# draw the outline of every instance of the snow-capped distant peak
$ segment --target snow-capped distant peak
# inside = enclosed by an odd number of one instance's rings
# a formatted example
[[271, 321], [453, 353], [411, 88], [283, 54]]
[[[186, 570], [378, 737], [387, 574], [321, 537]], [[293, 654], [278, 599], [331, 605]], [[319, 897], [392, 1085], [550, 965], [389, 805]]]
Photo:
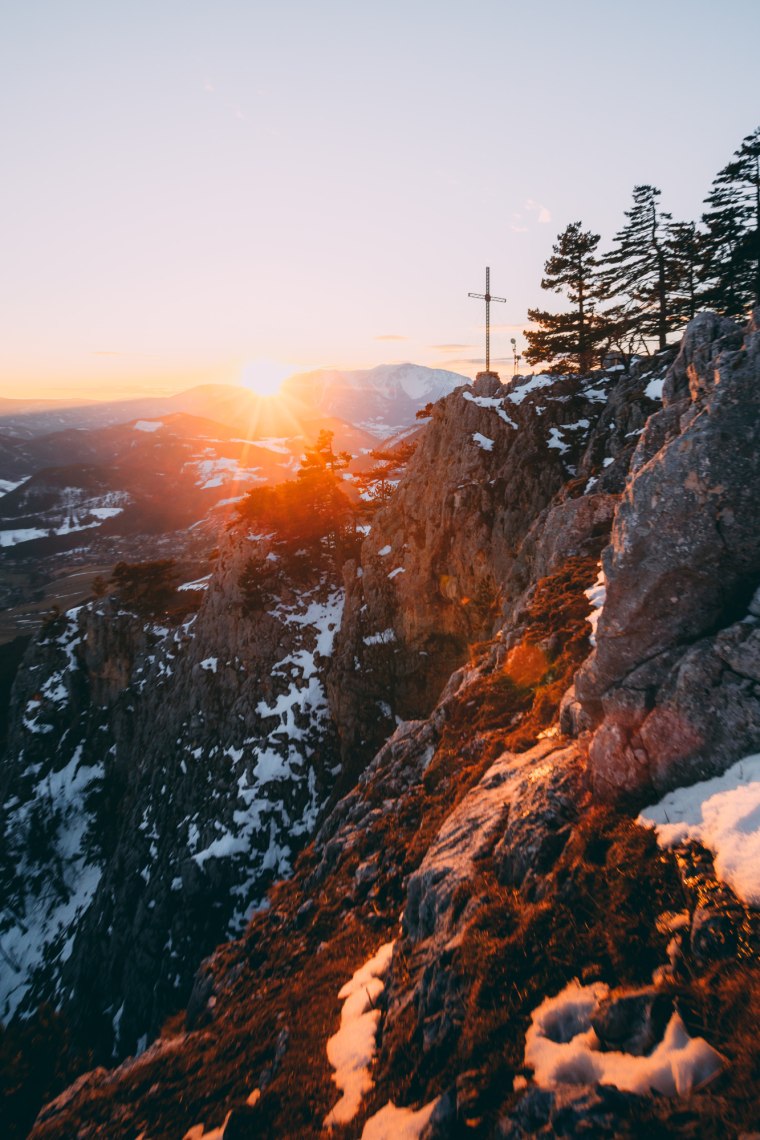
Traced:
[[417, 411], [429, 403], [447, 395], [456, 388], [469, 383], [469, 378], [456, 373], [409, 363], [380, 365], [372, 369], [349, 371], [327, 370], [296, 375], [285, 381], [281, 391], [301, 401], [312, 405], [317, 413], [335, 416], [358, 425], [381, 438], [414, 424]]

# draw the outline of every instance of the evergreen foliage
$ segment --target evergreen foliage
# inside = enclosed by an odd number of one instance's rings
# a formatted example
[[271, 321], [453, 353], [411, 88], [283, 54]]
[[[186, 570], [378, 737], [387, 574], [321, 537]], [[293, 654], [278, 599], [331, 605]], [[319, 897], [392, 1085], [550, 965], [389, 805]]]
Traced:
[[396, 446], [388, 449], [374, 449], [369, 453], [375, 464], [369, 470], [357, 474], [356, 481], [362, 495], [362, 510], [365, 515], [371, 515], [389, 501], [394, 491], [401, 473], [416, 449], [416, 443], [403, 441]]
[[706, 231], [704, 242], [706, 287], [703, 294], [704, 303], [731, 317], [742, 317], [750, 306], [760, 303], [760, 126], [744, 139], [731, 160], [717, 175], [705, 203], [708, 208], [702, 218]]
[[[262, 532], [276, 534], [276, 546], [287, 562], [289, 570], [296, 570], [301, 563], [318, 567], [326, 559], [339, 561], [348, 556], [356, 542], [355, 513], [352, 504], [341, 486], [340, 473], [347, 467], [351, 457], [347, 452], [335, 453], [332, 446], [333, 432], [321, 431], [314, 446], [305, 449], [305, 455], [295, 480], [272, 486], [266, 485], [249, 492], [237, 509], [244, 519], [260, 528]], [[255, 601], [256, 587], [251, 581], [246, 588], [251, 592], [251, 604]]]
[[154, 614], [165, 611], [176, 598], [177, 565], [174, 559], [165, 559], [148, 562], [131, 564], [120, 562], [114, 568], [110, 581], [116, 594], [125, 606], [132, 607], [144, 614]]
[[636, 319], [635, 333], [644, 338], [656, 337], [660, 351], [667, 346], [667, 334], [676, 324], [669, 306], [668, 255], [668, 231], [671, 215], [661, 210], [659, 203], [661, 191], [650, 185], [636, 185], [633, 192], [633, 204], [630, 210], [625, 211], [626, 223], [614, 238], [615, 247], [603, 260], [600, 280], [604, 294], [609, 299], [619, 297], [626, 298], [633, 303], [629, 307], [629, 316]]
[[541, 285], [543, 289], [565, 294], [573, 307], [569, 312], [553, 313], [537, 309], [529, 309], [527, 317], [539, 327], [526, 330], [525, 336], [529, 344], [524, 356], [529, 363], [550, 362], [550, 372], [586, 372], [593, 366], [595, 356], [604, 335], [603, 326], [596, 312], [599, 297], [595, 251], [601, 236], [582, 229], [582, 222], [575, 222], [568, 225], [553, 247], [553, 254], [545, 264]]
[[678, 323], [687, 322], [695, 316], [698, 310], [700, 301], [700, 283], [704, 253], [704, 239], [694, 222], [671, 222], [668, 227], [665, 243], [666, 259], [669, 270], [669, 314]]
[[694, 317], [700, 308], [710, 308], [735, 319], [744, 320], [749, 309], [760, 303], [760, 126], [740, 144], [729, 163], [716, 176], [706, 200], [701, 226], [692, 221], [676, 222], [660, 206], [661, 190], [645, 183], [634, 187], [632, 207], [625, 212], [626, 222], [613, 239], [613, 249], [598, 261], [595, 255], [599, 237], [572, 222], [559, 237], [545, 266], [541, 287], [565, 294], [572, 308], [558, 314], [531, 308], [527, 314], [534, 327], [524, 331], [528, 346], [525, 356], [531, 364], [549, 364], [549, 372], [587, 371], [604, 349], [616, 349], [627, 366], [633, 354], [665, 349], [668, 336]]

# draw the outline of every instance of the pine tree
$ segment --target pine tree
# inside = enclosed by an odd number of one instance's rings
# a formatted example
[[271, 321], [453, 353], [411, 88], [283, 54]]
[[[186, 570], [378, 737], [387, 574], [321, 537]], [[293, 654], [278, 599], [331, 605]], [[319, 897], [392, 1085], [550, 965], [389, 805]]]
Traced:
[[714, 178], [712, 189], [705, 202], [708, 207], [702, 219], [706, 228], [705, 245], [705, 270], [708, 283], [704, 293], [704, 301], [728, 316], [742, 317], [750, 306], [760, 303], [760, 126], [744, 139], [732, 159]]
[[553, 255], [546, 261], [541, 285], [543, 289], [565, 294], [573, 307], [569, 312], [553, 313], [533, 308], [528, 311], [529, 320], [539, 327], [525, 331], [528, 346], [524, 356], [529, 363], [549, 362], [551, 372], [588, 371], [593, 365], [597, 347], [603, 339], [595, 310], [598, 294], [596, 283], [597, 263], [595, 252], [601, 236], [582, 230], [580, 221], [568, 225], [553, 247]]
[[334, 453], [333, 446], [334, 432], [320, 429], [315, 445], [307, 447], [296, 477], [301, 499], [298, 513], [301, 517], [301, 529], [316, 536], [324, 535], [330, 550], [337, 553], [342, 547], [343, 541], [354, 529], [351, 505], [341, 487], [339, 473], [348, 467], [352, 456], [346, 451]]
[[634, 186], [632, 208], [625, 212], [627, 222], [614, 238], [617, 247], [604, 258], [600, 279], [607, 298], [626, 297], [631, 303], [631, 314], [638, 313], [641, 319], [638, 331], [645, 339], [656, 337], [660, 351], [666, 347], [668, 333], [677, 324], [669, 309], [669, 298], [667, 228], [671, 220], [671, 215], [661, 210], [659, 205], [660, 189], [647, 185]]
[[672, 222], [667, 226], [666, 249], [666, 260], [669, 267], [669, 316], [680, 323], [693, 319], [699, 306], [701, 297], [700, 282], [703, 269], [704, 248], [703, 235], [698, 232], [696, 224], [692, 222]]
[[369, 454], [375, 464], [369, 469], [356, 474], [355, 478], [361, 494], [363, 513], [368, 516], [373, 515], [375, 511], [386, 504], [393, 495], [401, 473], [416, 449], [416, 442], [403, 441], [394, 447], [386, 449], [373, 449]]

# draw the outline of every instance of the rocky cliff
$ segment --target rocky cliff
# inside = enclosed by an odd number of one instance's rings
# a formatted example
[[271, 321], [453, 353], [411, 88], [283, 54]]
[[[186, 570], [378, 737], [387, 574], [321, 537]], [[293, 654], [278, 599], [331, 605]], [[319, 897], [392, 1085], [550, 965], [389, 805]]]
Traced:
[[[177, 721], [159, 697], [131, 756], [144, 781], [163, 762], [172, 782], [161, 773], [147, 795], [135, 795], [130, 833], [140, 844], [139, 807], [149, 804], [146, 869], [157, 896], [210, 864], [219, 878], [204, 899], [229, 899], [229, 883], [261, 870], [274, 833], [285, 844], [284, 814], [268, 829], [260, 816], [220, 839], [208, 771], [216, 772], [212, 733], [230, 733], [229, 712], [242, 717], [240, 733], [224, 747], [245, 750], [240, 771], [231, 756], [225, 803], [234, 779], [262, 782], [277, 714], [291, 737], [282, 740], [281, 765], [304, 774], [291, 815], [303, 833], [318, 825], [289, 876], [235, 941], [220, 945], [198, 972], [184, 1017], [174, 1017], [142, 1054], [111, 1070], [93, 1069], [44, 1108], [31, 1135], [37, 1137], [740, 1136], [752, 1130], [757, 1112], [758, 890], [740, 857], [756, 841], [760, 697], [756, 644], [759, 333], [705, 315], [691, 324], [678, 353], [592, 377], [532, 377], [501, 386], [492, 376], [448, 395], [437, 408], [392, 502], [373, 521], [358, 558], [345, 565], [345, 605], [330, 664], [314, 656], [317, 633], [308, 633], [309, 666], [300, 644], [285, 642], [320, 741], [294, 764], [293, 680], [271, 680], [272, 641], [309, 630], [318, 606], [327, 607], [328, 582], [248, 624], [242, 617], [239, 577], [247, 542], [267, 558], [267, 540], [232, 533], [204, 604], [186, 632], [142, 632], [146, 645], [97, 655], [96, 606], [53, 632], [71, 708], [95, 693], [111, 727], [119, 716], [129, 725], [151, 655], [150, 678], [171, 669], [182, 696]], [[37, 646], [19, 683], [14, 741], [33, 749], [47, 717], [46, 682], [33, 690]], [[29, 849], [28, 815], [40, 792], [40, 773], [18, 765], [10, 811]], [[97, 757], [90, 744], [74, 759], [77, 736], [45, 777], [70, 770], [71, 783], [85, 787]], [[723, 782], [633, 817], [664, 792], [721, 772]], [[195, 789], [178, 832], [160, 788]], [[340, 748], [344, 781], [353, 785], [319, 811], [338, 775], [332, 748]], [[697, 805], [718, 799], [722, 827], [698, 816]], [[68, 948], [53, 946], [54, 977], [67, 978]], [[114, 858], [97, 865], [118, 898]], [[80, 934], [102, 911], [96, 888]], [[161, 860], [162, 844], [181, 848], [181, 863]], [[172, 726], [159, 753], [150, 735], [162, 735], [162, 717]], [[683, 819], [669, 837], [656, 821]], [[271, 872], [290, 871], [290, 852]], [[309, 789], [312, 770], [322, 774], [316, 793]], [[190, 807], [199, 834], [190, 842]]]
[[760, 338], [756, 314], [743, 334], [730, 322], [707, 313], [692, 323], [663, 390], [663, 410], [650, 418], [631, 461], [631, 474], [619, 506], [603, 561], [607, 590], [594, 652], [577, 677], [576, 693], [594, 731], [590, 746], [590, 773], [595, 792], [605, 797], [644, 796], [724, 770], [732, 761], [756, 748], [760, 739], [757, 698], [760, 679], [760, 635], [753, 622], [759, 607], [760, 553], [756, 491], [760, 477]]
[[123, 607], [116, 598], [98, 600], [51, 622], [27, 656], [16, 682], [3, 783], [3, 907], [0, 938], [3, 950], [3, 1015], [33, 1010], [43, 1000], [62, 1006], [99, 1056], [123, 1055], [154, 1034], [169, 1011], [185, 1000], [197, 963], [222, 937], [241, 929], [252, 910], [263, 903], [269, 882], [289, 872], [295, 852], [312, 830], [337, 773], [337, 749], [321, 680], [342, 609], [342, 590], [328, 576], [301, 583], [297, 593], [283, 577], [275, 605], [259, 610], [248, 605], [239, 583], [250, 563], [277, 565], [269, 545], [240, 526], [222, 545], [212, 575], [177, 596], [197, 599], [183, 616], [160, 620]]

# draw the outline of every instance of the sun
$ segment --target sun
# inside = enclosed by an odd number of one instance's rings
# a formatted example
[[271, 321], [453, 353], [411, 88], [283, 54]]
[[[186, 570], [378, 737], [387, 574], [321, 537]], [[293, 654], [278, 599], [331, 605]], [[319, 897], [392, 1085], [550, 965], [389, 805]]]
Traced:
[[268, 358], [258, 358], [247, 362], [243, 367], [239, 384], [261, 396], [273, 396], [277, 394], [283, 381], [295, 371], [293, 367]]

